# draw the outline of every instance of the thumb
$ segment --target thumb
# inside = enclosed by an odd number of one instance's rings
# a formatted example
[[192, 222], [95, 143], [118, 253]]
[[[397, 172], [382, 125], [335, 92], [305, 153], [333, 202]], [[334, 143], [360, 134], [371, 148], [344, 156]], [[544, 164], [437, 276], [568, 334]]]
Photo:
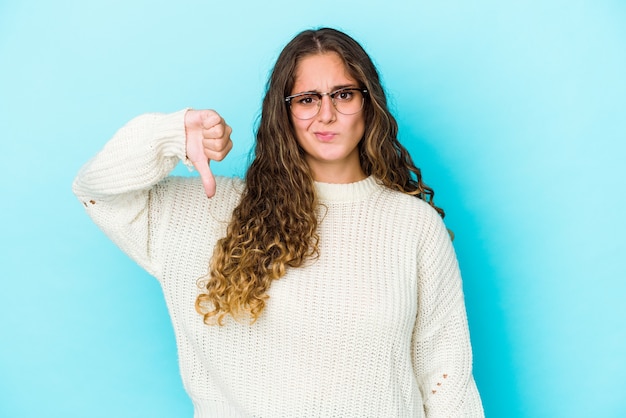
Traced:
[[216, 184], [214, 176], [211, 170], [209, 165], [210, 161], [208, 160], [195, 162], [193, 164], [198, 172], [201, 178], [207, 197], [210, 198], [214, 196], [216, 191]]

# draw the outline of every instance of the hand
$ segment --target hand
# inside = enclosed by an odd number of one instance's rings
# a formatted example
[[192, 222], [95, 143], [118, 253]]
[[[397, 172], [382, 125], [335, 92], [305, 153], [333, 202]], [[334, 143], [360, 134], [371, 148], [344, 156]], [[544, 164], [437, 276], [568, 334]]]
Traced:
[[215, 179], [212, 173], [209, 165], [211, 160], [220, 161], [226, 156], [233, 146], [230, 136], [232, 129], [217, 112], [210, 110], [188, 110], [185, 115], [186, 145], [186, 151], [187, 157], [192, 163], [198, 172], [202, 180], [207, 197], [214, 196], [216, 189]]

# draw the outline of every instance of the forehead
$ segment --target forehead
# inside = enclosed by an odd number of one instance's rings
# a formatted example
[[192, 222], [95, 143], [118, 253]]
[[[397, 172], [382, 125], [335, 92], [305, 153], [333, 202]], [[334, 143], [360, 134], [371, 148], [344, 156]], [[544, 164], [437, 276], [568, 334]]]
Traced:
[[327, 52], [318, 54], [306, 56], [299, 61], [296, 67], [293, 91], [328, 91], [340, 87], [358, 84], [356, 80], [350, 75], [341, 57], [336, 52]]

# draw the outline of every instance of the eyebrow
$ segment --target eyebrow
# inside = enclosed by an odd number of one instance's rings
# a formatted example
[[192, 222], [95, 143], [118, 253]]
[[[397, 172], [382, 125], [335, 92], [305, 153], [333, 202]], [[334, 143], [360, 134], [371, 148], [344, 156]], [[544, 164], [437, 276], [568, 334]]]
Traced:
[[[341, 85], [333, 86], [331, 90], [330, 91], [331, 93], [342, 89], [349, 88], [359, 88], [357, 84], [352, 83], [352, 84]], [[306, 90], [304, 91], [291, 94], [294, 95], [306, 93], [322, 93], [318, 90]]]

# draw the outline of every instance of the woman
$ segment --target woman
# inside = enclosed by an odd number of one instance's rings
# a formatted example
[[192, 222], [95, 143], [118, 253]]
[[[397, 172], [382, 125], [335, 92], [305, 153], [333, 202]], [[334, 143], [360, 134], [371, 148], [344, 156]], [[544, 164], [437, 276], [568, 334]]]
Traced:
[[[432, 204], [433, 191], [423, 184], [420, 172], [397, 139], [397, 124], [389, 112], [376, 69], [360, 45], [344, 33], [328, 28], [300, 33], [282, 50], [269, 80], [256, 140], [255, 157], [244, 180], [212, 177], [208, 162], [222, 159], [231, 148], [230, 127], [213, 111], [186, 110], [168, 115], [148, 114], [130, 121], [78, 175], [73, 188], [93, 219], [121, 248], [160, 281], [175, 330], [183, 382], [193, 402], [196, 417], [259, 416], [451, 417], [484, 415], [472, 374], [472, 358], [461, 281], [454, 251], [442, 219], [443, 211]], [[167, 175], [180, 160], [195, 166], [201, 178], [178, 178]]]

